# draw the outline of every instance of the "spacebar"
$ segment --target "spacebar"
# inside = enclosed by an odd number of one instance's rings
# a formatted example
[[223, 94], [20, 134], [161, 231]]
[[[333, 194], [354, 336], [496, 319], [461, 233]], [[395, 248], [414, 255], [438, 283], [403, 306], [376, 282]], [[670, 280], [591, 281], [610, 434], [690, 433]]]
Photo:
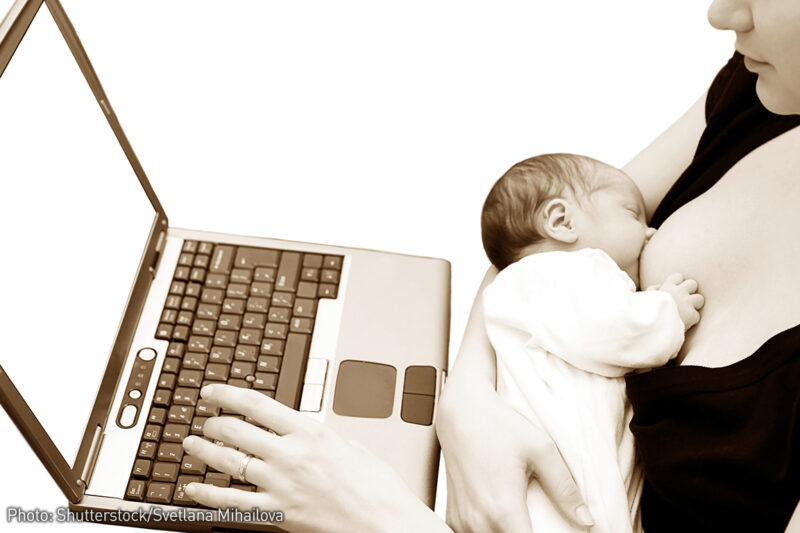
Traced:
[[310, 341], [310, 335], [295, 333], [288, 333], [281, 368], [280, 375], [276, 390], [275, 399], [287, 406], [298, 409]]

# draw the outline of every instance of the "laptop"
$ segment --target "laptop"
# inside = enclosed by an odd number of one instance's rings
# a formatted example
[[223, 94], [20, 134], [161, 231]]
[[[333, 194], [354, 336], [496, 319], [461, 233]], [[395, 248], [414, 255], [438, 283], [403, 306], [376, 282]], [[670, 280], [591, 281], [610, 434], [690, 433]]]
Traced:
[[[70, 21], [59, 0], [16, 0], [0, 25], [0, 169], [6, 189], [0, 202], [4, 239], [15, 260], [4, 259], [0, 277], [17, 280], [3, 288], [3, 336], [7, 344], [0, 354], [0, 402], [67, 499], [70, 510], [97, 521], [196, 531], [227, 529], [281, 531], [279, 521], [241, 519], [196, 506], [182, 491], [187, 482], [198, 481], [247, 490], [256, 489], [185, 454], [179, 442], [188, 435], [199, 435], [208, 416], [227, 415], [197, 396], [205, 383], [226, 383], [255, 390], [331, 427], [347, 440], [356, 440], [394, 468], [419, 498], [433, 508], [440, 451], [432, 422], [448, 363], [450, 264], [445, 260], [318, 244], [173, 228], [130, 144]], [[156, 509], [164, 515], [198, 509], [199, 521], [141, 522], [136, 517]], [[34, 462], [33, 455], [0, 460]]]

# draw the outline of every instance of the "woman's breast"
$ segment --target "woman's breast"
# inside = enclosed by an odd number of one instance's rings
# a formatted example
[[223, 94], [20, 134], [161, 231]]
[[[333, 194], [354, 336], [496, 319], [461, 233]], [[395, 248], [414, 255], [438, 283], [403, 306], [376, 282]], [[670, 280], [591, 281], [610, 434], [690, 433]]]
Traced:
[[689, 331], [679, 357], [680, 363], [714, 367], [724, 366], [745, 358], [773, 335], [800, 323], [800, 183], [800, 139], [800, 129], [795, 129], [764, 145], [740, 161], [711, 189], [671, 215], [647, 245], [640, 259], [641, 287], [659, 285], [670, 273], [677, 272], [696, 280], [706, 301], [699, 324]]

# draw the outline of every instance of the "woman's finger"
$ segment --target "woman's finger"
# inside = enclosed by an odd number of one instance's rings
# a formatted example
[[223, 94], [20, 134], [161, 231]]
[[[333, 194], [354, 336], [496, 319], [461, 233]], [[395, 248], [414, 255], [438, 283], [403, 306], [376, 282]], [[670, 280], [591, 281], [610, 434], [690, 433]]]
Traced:
[[265, 458], [277, 452], [278, 441], [279, 437], [244, 421], [230, 416], [210, 417], [205, 423], [203, 429], [205, 436], [221, 441], [260, 457]]
[[251, 418], [263, 426], [271, 429], [279, 435], [283, 435], [304, 428], [309, 419], [303, 415], [273, 399], [253, 390], [222, 384], [205, 385], [200, 392], [203, 399]]
[[264, 510], [268, 509], [267, 503], [269, 499], [265, 493], [251, 492], [230, 488], [224, 488], [212, 485], [200, 483], [191, 483], [186, 486], [186, 494], [195, 501], [201, 504], [214, 508], [224, 509], [235, 508], [244, 511], [251, 511], [254, 507]]
[[[190, 436], [183, 440], [184, 449], [190, 454], [200, 459], [213, 468], [230, 475], [235, 479], [239, 479], [239, 470], [247, 454], [231, 448], [215, 444], [196, 436]], [[266, 464], [261, 459], [254, 457], [247, 463], [245, 471], [246, 481], [264, 487], [268, 478]]]
[[549, 496], [551, 501], [558, 507], [565, 516], [576, 524], [585, 527], [593, 526], [594, 521], [570, 472], [553, 441], [549, 439], [544, 440], [541, 436], [534, 441], [529, 460], [529, 466], [534, 472], [543, 489]]

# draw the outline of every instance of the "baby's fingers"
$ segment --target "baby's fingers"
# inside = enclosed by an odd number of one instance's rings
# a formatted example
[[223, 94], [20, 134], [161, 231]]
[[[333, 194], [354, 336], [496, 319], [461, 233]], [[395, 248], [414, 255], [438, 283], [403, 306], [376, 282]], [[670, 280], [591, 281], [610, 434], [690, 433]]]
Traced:
[[695, 292], [689, 296], [689, 301], [694, 308], [695, 309], [699, 309], [703, 307], [704, 303], [704, 297], [699, 293]]
[[688, 294], [696, 293], [698, 289], [698, 284], [695, 280], [691, 279], [686, 279], [678, 285], [678, 286], [687, 291]]
[[665, 283], [670, 283], [676, 285], [680, 284], [684, 279], [683, 275], [679, 273], [675, 273], [668, 275], [664, 282]]

